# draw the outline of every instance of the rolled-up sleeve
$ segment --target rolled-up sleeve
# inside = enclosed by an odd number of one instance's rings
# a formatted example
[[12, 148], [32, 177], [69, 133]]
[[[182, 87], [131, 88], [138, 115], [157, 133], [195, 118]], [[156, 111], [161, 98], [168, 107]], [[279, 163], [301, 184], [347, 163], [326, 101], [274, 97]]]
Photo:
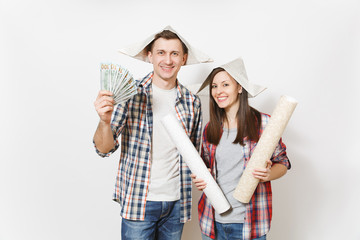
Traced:
[[285, 165], [289, 170], [291, 168], [291, 164], [287, 156], [286, 149], [286, 145], [282, 142], [282, 138], [280, 138], [279, 142], [271, 158], [271, 160], [273, 163], [277, 163]]
[[113, 132], [114, 144], [115, 144], [113, 149], [106, 153], [103, 153], [98, 150], [94, 141], [93, 142], [94, 147], [97, 154], [102, 157], [108, 157], [118, 149], [120, 144], [119, 143], [118, 138], [122, 132], [122, 131], [126, 124], [127, 115], [128, 111], [128, 100], [127, 102], [122, 104], [118, 104], [115, 111], [113, 112], [111, 124], [112, 132]]

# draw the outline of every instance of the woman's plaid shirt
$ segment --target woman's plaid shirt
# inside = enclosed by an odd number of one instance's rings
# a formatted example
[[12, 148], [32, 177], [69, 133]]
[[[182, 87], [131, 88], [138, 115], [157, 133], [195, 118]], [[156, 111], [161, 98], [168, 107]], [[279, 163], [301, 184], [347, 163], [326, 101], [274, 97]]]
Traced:
[[[135, 220], [144, 220], [146, 200], [150, 177], [151, 161], [151, 150], [153, 123], [152, 102], [152, 72], [140, 81], [137, 81], [139, 93], [123, 104], [119, 104], [113, 114], [112, 123], [111, 123], [115, 141], [115, 147], [108, 153], [104, 154], [96, 150], [99, 155], [103, 157], [108, 156], [116, 150], [119, 146], [118, 138], [121, 134], [121, 153], [115, 187], [115, 191], [113, 199], [121, 204], [121, 216], [126, 219]], [[196, 148], [200, 149], [201, 125], [201, 104], [199, 98], [177, 82], [177, 97], [175, 107], [177, 117], [182, 124], [187, 134]], [[181, 223], [191, 219], [191, 213], [192, 193], [191, 195], [192, 184], [190, 176], [190, 171], [180, 155], [179, 157], [180, 185]], [[179, 191], [179, 189], [174, 189], [174, 191]]]
[[[272, 201], [271, 182], [263, 182], [258, 185], [250, 201], [246, 206], [245, 220], [243, 230], [243, 239], [248, 240], [265, 235], [269, 231], [272, 215]], [[214, 217], [214, 210], [204, 193], [203, 193], [199, 201], [198, 208], [200, 226], [202, 233], [214, 239], [215, 238]], [[216, 160], [215, 158], [216, 146], [209, 143], [206, 138], [208, 124], [204, 130], [201, 154], [205, 164], [212, 170], [212, 174], [216, 179]], [[285, 165], [289, 170], [291, 166], [286, 154], [286, 147], [280, 138], [279, 143], [274, 152], [271, 158], [272, 163], [279, 163]], [[246, 140], [243, 149], [245, 161], [244, 168], [245, 168], [254, 150], [256, 143], [248, 140]], [[262, 113], [262, 125], [260, 131], [260, 135], [261, 135], [271, 116]]]

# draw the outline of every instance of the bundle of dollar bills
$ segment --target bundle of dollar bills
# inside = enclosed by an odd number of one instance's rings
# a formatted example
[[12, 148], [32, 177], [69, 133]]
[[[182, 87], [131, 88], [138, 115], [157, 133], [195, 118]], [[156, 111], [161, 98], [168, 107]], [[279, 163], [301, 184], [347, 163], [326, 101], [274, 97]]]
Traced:
[[124, 102], [137, 93], [137, 88], [136, 83], [131, 73], [125, 68], [115, 63], [100, 63], [100, 74], [101, 90], [106, 90], [112, 92], [116, 104]]

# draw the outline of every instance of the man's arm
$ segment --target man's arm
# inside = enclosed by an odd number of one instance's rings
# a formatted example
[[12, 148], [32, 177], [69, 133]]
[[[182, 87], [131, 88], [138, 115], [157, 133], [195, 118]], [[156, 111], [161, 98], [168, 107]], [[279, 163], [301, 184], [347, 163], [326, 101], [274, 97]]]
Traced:
[[111, 118], [114, 107], [114, 99], [111, 97], [112, 93], [108, 91], [100, 91], [94, 104], [96, 110], [100, 118], [100, 122], [99, 123], [93, 139], [97, 149], [103, 153], [107, 153], [115, 147], [114, 139], [111, 127]]
[[101, 119], [99, 123], [93, 139], [97, 149], [102, 153], [107, 153], [115, 147], [115, 144], [113, 134], [110, 123], [109, 124], [101, 121]]

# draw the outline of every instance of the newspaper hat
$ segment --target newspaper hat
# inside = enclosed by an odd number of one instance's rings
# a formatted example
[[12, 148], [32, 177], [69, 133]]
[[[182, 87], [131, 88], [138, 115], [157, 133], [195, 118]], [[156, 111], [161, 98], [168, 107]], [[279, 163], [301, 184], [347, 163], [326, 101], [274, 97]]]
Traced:
[[147, 45], [153, 41], [155, 37], [155, 35], [163, 31], [164, 30], [168, 30], [176, 34], [186, 46], [188, 49], [188, 56], [187, 60], [185, 64], [186, 65], [201, 63], [213, 62], [213, 61], [210, 57], [198, 50], [194, 48], [178, 33], [170, 26], [166, 26], [165, 28], [160, 31], [153, 34], [143, 41], [131, 45], [119, 50], [119, 52], [134, 58], [140, 60], [147, 62], [151, 62], [148, 59], [148, 54], [145, 49]]
[[[220, 66], [222, 68], [236, 80], [248, 93], [249, 98], [250, 97], [254, 97], [266, 89], [266, 87], [265, 87], [251, 83], [248, 79], [245, 68], [243, 60], [240, 58], [238, 58], [228, 63], [224, 64]], [[198, 93], [203, 89], [210, 83], [210, 79], [208, 77], [203, 83], [200, 88], [199, 87]]]

